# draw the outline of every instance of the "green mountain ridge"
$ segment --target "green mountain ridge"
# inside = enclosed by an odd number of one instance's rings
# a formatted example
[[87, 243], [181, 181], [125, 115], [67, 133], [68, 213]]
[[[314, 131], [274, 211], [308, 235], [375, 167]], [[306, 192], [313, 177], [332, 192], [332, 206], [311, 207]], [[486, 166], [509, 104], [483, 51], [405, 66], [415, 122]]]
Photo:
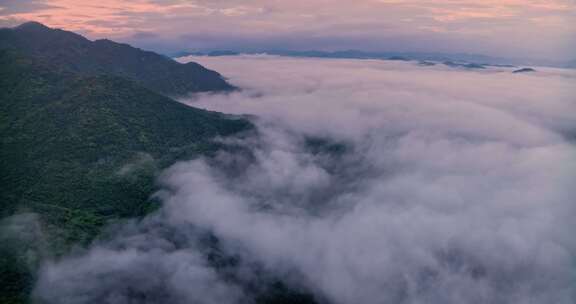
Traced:
[[58, 29], [52, 29], [36, 22], [28, 22], [14, 28], [0, 28], [0, 49], [11, 49], [16, 50], [28, 56], [32, 56], [66, 69], [72, 72], [88, 75], [113, 75], [122, 77], [135, 81], [147, 88], [167, 96], [177, 96], [197, 92], [223, 92], [237, 89], [231, 85], [217, 72], [207, 69], [196, 63], [181, 64], [167, 57], [151, 52], [138, 49], [126, 44], [118, 43], [106, 39], [91, 41], [78, 34]]
[[[52, 190], [40, 195], [34, 195], [22, 180], [14, 178], [9, 174], [27, 168], [32, 171], [26, 173], [27, 179], [49, 178], [52, 174], [64, 174], [61, 170], [46, 170], [46, 166], [57, 162], [68, 163], [76, 162], [77, 167], [93, 166], [103, 168], [122, 160], [126, 161], [137, 153], [145, 153], [154, 158], [164, 157], [185, 146], [206, 142], [216, 136], [225, 136], [249, 128], [249, 123], [244, 120], [230, 117], [223, 114], [192, 108], [157, 94], [131, 81], [114, 76], [78, 76], [64, 72], [52, 72], [48, 67], [10, 52], [2, 51], [0, 55], [0, 64], [3, 68], [0, 74], [0, 94], [2, 123], [0, 127], [1, 142], [0, 167], [4, 173], [1, 183], [11, 192], [9, 196], [18, 199], [7, 199], [6, 190], [2, 192], [3, 201], [14, 203], [36, 196], [54, 195]], [[59, 205], [66, 204], [66, 200], [60, 200]], [[77, 206], [83, 205], [75, 200]]]
[[[145, 77], [136, 78], [105, 66], [96, 73], [89, 69], [108, 56], [83, 60], [88, 56], [98, 57], [86, 49], [84, 45], [114, 45], [102, 48], [129, 56], [135, 49], [108, 41], [91, 42], [73, 33], [55, 30], [62, 41], [54, 41], [54, 48], [48, 56], [40, 56], [25, 44], [40, 45], [39, 41], [31, 41], [28, 31], [36, 33], [38, 24], [26, 24], [13, 30], [0, 30], [0, 179], [0, 283], [0, 303], [28, 303], [36, 267], [45, 256], [54, 257], [69, 251], [71, 247], [88, 244], [98, 234], [105, 223], [121, 218], [142, 216], [158, 205], [149, 198], [155, 191], [155, 178], [160, 171], [179, 160], [214, 153], [225, 146], [212, 140], [253, 130], [252, 124], [245, 119], [189, 107], [160, 94], [160, 90], [146, 85]], [[179, 72], [163, 75], [162, 71], [172, 65], [189, 69], [195, 65], [181, 65], [159, 55], [146, 52], [143, 58], [162, 59], [158, 63], [158, 77], [169, 79], [176, 74], [175, 83], [184, 79], [179, 77]], [[129, 74], [139, 72], [128, 65], [121, 68]], [[21, 42], [6, 46], [10, 38]], [[74, 42], [59, 50], [64, 41]], [[18, 229], [5, 228], [14, 226], [13, 222], [19, 223]], [[30, 236], [20, 231], [32, 231]], [[71, 56], [78, 51], [78, 57]]]

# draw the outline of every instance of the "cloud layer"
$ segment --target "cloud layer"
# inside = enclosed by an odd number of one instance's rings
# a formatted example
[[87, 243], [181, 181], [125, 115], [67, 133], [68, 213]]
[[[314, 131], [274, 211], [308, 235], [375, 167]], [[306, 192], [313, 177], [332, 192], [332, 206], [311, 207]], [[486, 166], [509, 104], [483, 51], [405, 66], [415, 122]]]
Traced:
[[189, 58], [220, 71], [246, 90], [228, 95], [197, 95], [184, 102], [213, 110], [256, 115], [259, 137], [230, 140], [236, 152], [223, 152], [213, 159], [198, 159], [180, 163], [166, 171], [160, 179], [163, 190], [156, 195], [165, 203], [160, 212], [139, 223], [129, 223], [113, 229], [115, 237], [95, 244], [91, 250], [45, 265], [35, 295], [48, 303], [252, 303], [262, 287], [279, 280], [292, 290], [309, 293], [320, 303], [574, 303], [574, 241], [573, 236], [576, 159], [576, 148], [572, 141], [575, 128], [573, 93], [574, 71], [543, 69], [534, 74], [519, 75], [502, 68], [477, 72], [436, 67], [426, 68], [403, 62], [277, 58], [268, 55], [212, 58]]

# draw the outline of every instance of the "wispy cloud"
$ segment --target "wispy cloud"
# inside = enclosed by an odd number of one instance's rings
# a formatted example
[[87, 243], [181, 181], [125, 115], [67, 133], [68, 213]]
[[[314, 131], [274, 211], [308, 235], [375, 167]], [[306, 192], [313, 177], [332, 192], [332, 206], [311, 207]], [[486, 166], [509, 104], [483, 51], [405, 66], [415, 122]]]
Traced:
[[[246, 90], [226, 95], [200, 95], [182, 102], [214, 110], [256, 115], [260, 137], [233, 140], [236, 154], [223, 152], [213, 158], [181, 162], [162, 174], [160, 198], [165, 203], [161, 211], [140, 223], [127, 223], [111, 240], [100, 242], [88, 251], [44, 266], [35, 294], [47, 303], [131, 303], [138, 299], [167, 303], [249, 303], [258, 287], [274, 284], [278, 279], [293, 290], [309, 292], [323, 303], [425, 303], [436, 304], [533, 302], [566, 304], [574, 302], [573, 263], [576, 247], [571, 228], [576, 218], [574, 204], [576, 169], [576, 149], [569, 136], [575, 129], [573, 92], [574, 71], [542, 68], [534, 74], [513, 74], [504, 68], [479, 71], [462, 71], [440, 66], [422, 68], [411, 63], [364, 60], [299, 59], [265, 56], [190, 58], [221, 72]], [[323, 138], [325, 142], [310, 144], [308, 138]]]

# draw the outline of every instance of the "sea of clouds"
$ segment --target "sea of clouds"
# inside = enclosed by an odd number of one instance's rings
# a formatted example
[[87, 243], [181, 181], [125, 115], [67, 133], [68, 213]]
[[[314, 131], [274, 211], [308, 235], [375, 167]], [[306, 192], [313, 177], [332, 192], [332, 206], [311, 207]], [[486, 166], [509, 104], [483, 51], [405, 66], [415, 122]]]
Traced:
[[184, 62], [193, 60], [218, 71], [243, 90], [226, 95], [202, 94], [180, 100], [193, 106], [232, 114], [249, 114], [258, 127], [258, 135], [221, 140], [237, 148], [214, 157], [180, 162], [164, 172], [159, 179], [162, 190], [155, 194], [163, 203], [162, 209], [141, 221], [132, 221], [111, 227], [113, 237], [97, 242], [89, 249], [44, 265], [35, 290], [35, 298], [41, 303], [242, 303], [261, 302], [270, 282], [279, 282], [295, 293], [309, 294], [316, 303], [402, 303], [419, 304], [504, 303], [571, 304], [576, 300], [576, 238], [572, 235], [576, 227], [576, 128], [575, 71], [543, 68], [532, 74], [512, 74], [510, 69], [462, 70], [442, 66], [422, 67], [410, 62], [363, 60], [294, 58], [267, 56], [235, 56], [231, 57], [188, 57], [179, 59]]

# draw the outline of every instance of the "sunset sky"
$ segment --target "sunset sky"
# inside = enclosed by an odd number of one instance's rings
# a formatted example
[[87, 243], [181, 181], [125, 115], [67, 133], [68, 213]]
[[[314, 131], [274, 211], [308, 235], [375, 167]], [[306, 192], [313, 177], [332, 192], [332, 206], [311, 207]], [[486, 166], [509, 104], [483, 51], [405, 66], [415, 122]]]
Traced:
[[35, 20], [51, 26], [79, 32], [92, 39], [109, 38], [164, 52], [198, 49], [235, 49], [258, 50], [268, 49], [319, 50], [334, 50], [355, 49], [373, 51], [411, 51], [475, 53], [506, 57], [527, 57], [566, 60], [576, 59], [576, 0], [461, 0], [290, 0], [101, 0], [95, 1], [73, 0], [0, 0], [0, 26], [13, 26], [26, 21]]

